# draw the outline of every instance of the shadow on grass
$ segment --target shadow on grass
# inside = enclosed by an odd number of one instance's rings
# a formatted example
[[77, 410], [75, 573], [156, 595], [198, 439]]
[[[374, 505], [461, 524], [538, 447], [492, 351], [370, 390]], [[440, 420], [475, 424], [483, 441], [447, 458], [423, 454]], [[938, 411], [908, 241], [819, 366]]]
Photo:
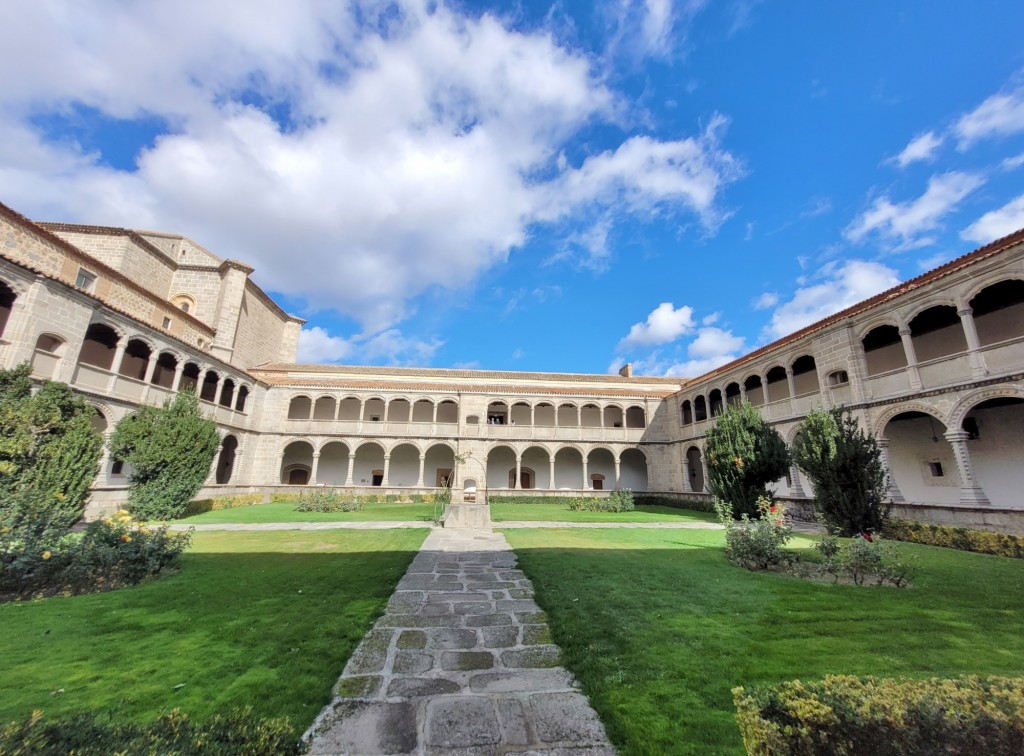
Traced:
[[921, 564], [913, 589], [834, 585], [748, 571], [726, 562], [721, 534], [695, 531], [506, 531], [537, 591], [537, 602], [548, 612], [552, 632], [621, 753], [743, 753], [730, 692], [732, 687], [841, 673], [886, 676], [953, 676], [966, 673], [1024, 675], [1024, 638], [1018, 621], [1024, 608], [1024, 562], [907, 544], [906, 551]]

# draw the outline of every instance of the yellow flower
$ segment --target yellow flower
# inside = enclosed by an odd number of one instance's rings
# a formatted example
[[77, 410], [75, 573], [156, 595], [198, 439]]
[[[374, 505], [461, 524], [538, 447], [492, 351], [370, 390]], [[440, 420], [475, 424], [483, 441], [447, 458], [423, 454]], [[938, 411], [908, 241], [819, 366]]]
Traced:
[[123, 534], [120, 538], [121, 541], [125, 543], [130, 543], [132, 540], [131, 536], [127, 534]]
[[52, 555], [50, 551], [49, 552], [48, 550], [43, 552], [41, 556], [44, 561], [50, 559]]

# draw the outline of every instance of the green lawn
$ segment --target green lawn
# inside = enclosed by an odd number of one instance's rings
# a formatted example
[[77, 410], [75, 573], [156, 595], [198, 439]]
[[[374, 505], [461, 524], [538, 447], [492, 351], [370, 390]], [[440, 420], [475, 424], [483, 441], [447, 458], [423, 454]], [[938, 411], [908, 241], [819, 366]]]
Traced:
[[612, 513], [608, 512], [570, 511], [566, 500], [556, 500], [525, 503], [494, 503], [490, 505], [492, 522], [511, 521], [556, 521], [579, 522], [658, 522], [717, 521], [714, 514], [661, 506], [638, 506], [633, 512]]
[[262, 716], [288, 716], [298, 735], [329, 700], [330, 690], [353, 649], [385, 605], [393, 589], [425, 537], [426, 530], [412, 530], [243, 533], [198, 533], [177, 574], [142, 585], [103, 594], [0, 605], [0, 724], [26, 717], [36, 708], [51, 716], [73, 711], [114, 711], [120, 719], [147, 719], [176, 706], [203, 719], [222, 709], [250, 705]]
[[780, 575], [748, 572], [725, 561], [722, 532], [701, 530], [563, 530], [504, 530], [536, 588], [538, 601], [549, 615], [554, 635], [622, 754], [679, 753], [743, 753], [730, 692], [733, 686], [844, 673], [868, 675], [949, 676], [965, 673], [1024, 675], [1024, 561], [907, 544], [901, 546], [920, 563], [920, 573], [910, 589], [845, 586], [806, 582]]
[[190, 524], [259, 523], [282, 522], [384, 521], [421, 521], [426, 524], [431, 522], [434, 510], [434, 504], [413, 503], [409, 504], [393, 503], [366, 503], [362, 511], [325, 513], [295, 512], [296, 501], [277, 501], [230, 509], [217, 510], [191, 516], [175, 522]]

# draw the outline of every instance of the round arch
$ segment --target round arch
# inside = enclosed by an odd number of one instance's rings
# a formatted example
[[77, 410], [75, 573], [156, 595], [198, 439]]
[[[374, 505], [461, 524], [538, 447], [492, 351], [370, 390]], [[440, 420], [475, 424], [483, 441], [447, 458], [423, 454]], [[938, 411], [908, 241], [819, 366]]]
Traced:
[[910, 412], [917, 412], [929, 415], [948, 427], [947, 416], [939, 409], [921, 402], [911, 401], [888, 406], [873, 419], [873, 432], [876, 438], [885, 438], [884, 430], [889, 421], [898, 415]]
[[995, 388], [986, 388], [974, 391], [961, 398], [948, 413], [948, 426], [953, 430], [961, 427], [966, 416], [977, 405], [987, 400], [1004, 398], [1024, 400], [1024, 388], [1008, 385]]

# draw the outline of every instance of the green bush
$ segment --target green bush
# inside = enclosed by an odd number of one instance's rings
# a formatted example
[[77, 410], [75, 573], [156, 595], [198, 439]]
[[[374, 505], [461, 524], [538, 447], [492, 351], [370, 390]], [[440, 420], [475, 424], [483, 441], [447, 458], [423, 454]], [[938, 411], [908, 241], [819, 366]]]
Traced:
[[725, 527], [726, 545], [726, 553], [730, 561], [751, 570], [766, 570], [785, 561], [783, 548], [792, 536], [792, 529], [787, 522], [783, 505], [774, 503], [769, 497], [761, 497], [757, 503], [759, 518], [751, 521], [746, 513], [740, 515], [739, 522], [734, 518], [731, 508], [723, 502], [718, 509], [719, 518]]
[[660, 506], [683, 509], [693, 511], [711, 513], [715, 512], [715, 503], [713, 497], [700, 497], [674, 496], [659, 494], [634, 493], [634, 501], [637, 506]]
[[117, 425], [108, 445], [112, 457], [130, 463], [132, 467], [127, 508], [140, 520], [167, 520], [181, 517], [206, 478], [220, 442], [215, 423], [202, 415], [195, 395], [189, 391], [183, 391], [166, 401], [162, 407], [143, 406], [123, 418]]
[[304, 491], [300, 494], [294, 511], [301, 512], [348, 512], [361, 511], [365, 508], [363, 502], [357, 498], [339, 494], [333, 491], [319, 488], [315, 488], [310, 490]]
[[1012, 535], [986, 531], [980, 531], [942, 525], [937, 525], [891, 518], [886, 523], [884, 532], [887, 537], [896, 540], [1014, 558], [1024, 558], [1024, 538]]
[[293, 736], [287, 718], [267, 719], [256, 717], [249, 708], [215, 716], [207, 722], [194, 722], [185, 714], [176, 709], [147, 724], [137, 724], [113, 722], [90, 713], [68, 716], [48, 722], [37, 710], [24, 722], [13, 722], [0, 729], [0, 753], [16, 755], [41, 754], [74, 754], [78, 756], [106, 756], [110, 754], [173, 754], [177, 756], [271, 756], [303, 753], [304, 749]]
[[607, 497], [596, 498], [572, 497], [568, 499], [568, 510], [573, 511], [587, 511], [621, 513], [635, 510], [633, 495], [629, 489], [616, 489]]
[[262, 494], [242, 494], [244, 495], [228, 496], [194, 500], [190, 502], [181, 516], [186, 517], [211, 511], [216, 511], [251, 506], [261, 503], [264, 498]]
[[776, 430], [765, 423], [759, 411], [747, 402], [737, 405], [730, 405], [707, 432], [705, 445], [710, 489], [717, 499], [728, 503], [736, 519], [745, 514], [750, 517], [758, 516], [758, 498], [772, 495], [766, 486], [787, 474], [790, 461], [788, 449]]
[[804, 683], [796, 681], [746, 690], [742, 686], [733, 690], [738, 722], [748, 754], [753, 756], [834, 755], [893, 756], [915, 754], [985, 754], [989, 756], [1016, 756], [1024, 752], [1024, 678], [977, 678], [906, 680], [867, 677], [827, 676], [821, 681]]

